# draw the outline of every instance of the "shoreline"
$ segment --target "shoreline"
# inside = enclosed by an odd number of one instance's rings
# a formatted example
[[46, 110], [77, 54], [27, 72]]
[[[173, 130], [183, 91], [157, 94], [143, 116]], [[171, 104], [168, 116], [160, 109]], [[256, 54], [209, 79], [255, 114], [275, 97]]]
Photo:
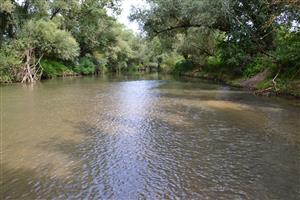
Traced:
[[[223, 78], [219, 76], [219, 77], [208, 74], [210, 73], [192, 72], [183, 72], [185, 73], [181, 73], [177, 76], [184, 77], [188, 77], [202, 79], [214, 81], [222, 83], [232, 87], [244, 89], [250, 91], [254, 94], [258, 96], [266, 96], [268, 97], [275, 96], [287, 98], [291, 98], [300, 99], [300, 93], [298, 94], [292, 92], [287, 90], [277, 91], [273, 88], [265, 88], [260, 89], [256, 86], [253, 87], [243, 83], [250, 79], [238, 78], [231, 80], [229, 80], [223, 77]], [[266, 79], [262, 80], [266, 82]], [[256, 83], [259, 84], [259, 83], [260, 82]]]
[[[247, 79], [239, 78], [231, 80], [225, 78], [221, 76], [217, 76], [207, 73], [195, 72], [191, 71], [193, 72], [187, 72], [181, 73], [175, 76], [182, 77], [187, 77], [191, 78], [202, 79], [217, 82], [233, 87], [247, 90], [258, 96], [264, 96], [269, 97], [276, 96], [285, 98], [289, 98], [300, 99], [300, 92], [299, 94], [295, 94], [288, 91], [276, 91], [272, 88], [260, 89], [256, 87], [252, 87], [247, 85], [245, 85], [242, 83], [250, 79]], [[96, 77], [100, 75], [85, 75], [73, 74], [75, 75], [59, 76], [51, 78], [45, 78], [37, 81], [35, 82], [40, 82], [44, 81], [51, 80], [58, 78], [60, 79], [67, 78], [73, 78], [92, 77]], [[8, 86], [14, 84], [27, 84], [29, 83], [11, 82], [9, 83], [0, 83], [0, 86]], [[175, 74], [162, 72], [158, 74], [167, 75], [172, 75], [174, 76], [174, 75]], [[141, 75], [145, 73], [143, 73], [136, 73]], [[125, 73], [125, 75], [128, 74], [129, 73]], [[112, 73], [107, 73], [110, 74]]]

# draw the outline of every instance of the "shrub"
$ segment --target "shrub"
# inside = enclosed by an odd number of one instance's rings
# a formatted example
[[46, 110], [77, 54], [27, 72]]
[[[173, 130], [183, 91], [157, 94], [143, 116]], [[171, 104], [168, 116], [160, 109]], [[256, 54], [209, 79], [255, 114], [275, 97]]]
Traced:
[[12, 83], [12, 77], [8, 74], [2, 74], [2, 72], [0, 72], [1, 73], [0, 78], [0, 83]]
[[74, 71], [78, 73], [83, 75], [87, 75], [94, 74], [96, 69], [95, 65], [90, 59], [86, 57], [82, 57], [79, 61], [79, 65], [77, 65], [74, 69]]
[[279, 33], [277, 34], [276, 41], [275, 40], [277, 47], [275, 53], [275, 55], [280, 62], [281, 63], [286, 66], [297, 68], [299, 69], [300, 65], [300, 32], [292, 32], [288, 29], [282, 26], [280, 30], [279, 28]]
[[166, 56], [163, 61], [162, 64], [162, 70], [165, 71], [173, 71], [175, 67], [176, 63], [177, 63], [184, 59], [183, 57], [177, 54], [173, 53], [172, 54], [166, 55]]
[[0, 83], [9, 83], [15, 81], [17, 77], [16, 77], [18, 73], [20, 70], [20, 68], [22, 61], [20, 58], [21, 57], [17, 51], [15, 50], [10, 46], [5, 46], [0, 49]]
[[286, 27], [281, 27], [278, 32], [275, 42], [276, 42], [277, 47], [275, 51], [275, 55], [278, 61], [282, 66], [282, 68], [280, 74], [280, 78], [283, 79], [299, 79], [300, 77], [300, 32], [298, 31], [291, 31]]
[[220, 71], [224, 70], [222, 69], [222, 65], [221, 60], [219, 56], [209, 56], [207, 59], [207, 66], [204, 67], [204, 70], [208, 72], [213, 72]]
[[173, 72], [177, 74], [178, 74], [192, 70], [195, 67], [192, 61], [190, 60], [182, 60], [178, 62], [177, 62], [175, 66]]
[[209, 56], [207, 60], [208, 67], [209, 66], [219, 66], [221, 63], [221, 59], [219, 57], [215, 56]]
[[276, 67], [273, 62], [268, 58], [263, 56], [259, 56], [255, 58], [253, 62], [244, 69], [243, 74], [243, 75], [247, 77], [251, 77], [263, 71], [268, 68], [272, 70]]
[[41, 62], [41, 65], [43, 69], [43, 75], [41, 75], [45, 78], [51, 78], [59, 76], [63, 76], [72, 75], [75, 73], [67, 67], [62, 63], [57, 61], [51, 60], [46, 60], [46, 59]]
[[138, 66], [134, 65], [133, 65], [129, 67], [128, 68], [128, 72], [130, 73], [134, 73], [138, 71]]

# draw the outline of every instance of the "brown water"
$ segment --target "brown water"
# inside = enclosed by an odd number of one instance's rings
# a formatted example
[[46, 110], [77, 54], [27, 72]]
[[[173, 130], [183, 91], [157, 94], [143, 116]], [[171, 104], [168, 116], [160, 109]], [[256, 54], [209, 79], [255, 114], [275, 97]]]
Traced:
[[120, 199], [128, 200], [144, 199], [299, 199], [300, 191], [300, 110], [299, 101], [257, 97], [245, 91], [238, 90], [222, 85], [185, 79], [175, 80], [171, 78], [143, 77], [80, 78], [44, 81], [33, 86], [14, 85], [2, 87], [1, 125], [2, 143], [1, 178], [1, 199]]

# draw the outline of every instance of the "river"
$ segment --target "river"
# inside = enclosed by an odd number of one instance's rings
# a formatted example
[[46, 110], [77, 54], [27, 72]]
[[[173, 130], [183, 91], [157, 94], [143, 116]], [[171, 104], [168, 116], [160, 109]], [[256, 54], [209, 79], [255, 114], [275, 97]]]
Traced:
[[148, 76], [119, 76], [72, 78], [43, 81], [32, 86], [16, 84], [1, 87], [1, 188], [0, 195], [1, 199], [120, 199], [128, 200], [143, 199], [268, 199], [300, 199], [300, 109], [299, 100], [290, 100], [279, 98], [258, 97], [246, 91], [195, 79], [179, 79], [154, 75]]

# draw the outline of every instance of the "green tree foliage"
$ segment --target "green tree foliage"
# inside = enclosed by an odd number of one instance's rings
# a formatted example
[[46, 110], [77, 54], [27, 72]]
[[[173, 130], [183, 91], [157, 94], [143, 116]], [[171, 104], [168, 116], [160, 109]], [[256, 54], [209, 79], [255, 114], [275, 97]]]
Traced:
[[41, 64], [43, 68], [43, 77], [47, 78], [51, 78], [59, 76], [63, 77], [64, 76], [69, 76], [74, 75], [74, 72], [70, 69], [64, 64], [61, 62], [53, 60], [48, 60], [46, 59], [41, 61]]
[[[51, 1], [43, 0], [25, 0], [21, 1], [7, 0], [1, 0], [0, 3], [0, 56], [1, 82], [17, 81], [28, 82], [32, 82], [43, 77], [48, 77], [62, 76], [66, 74], [70, 74], [69, 70], [85, 75], [97, 73], [101, 70], [108, 69], [112, 71], [121, 70], [128, 70], [128, 68], [139, 64], [140, 60], [138, 56], [140, 39], [121, 25], [117, 23], [115, 19], [107, 14], [107, 8], [117, 13], [120, 11], [119, 6], [120, 0], [87, 0], [83, 1], [79, 0], [55, 0]], [[65, 67], [63, 63], [68, 63]]]
[[289, 66], [297, 68], [300, 68], [300, 32], [298, 31], [289, 31], [289, 29], [285, 27], [281, 27], [278, 33], [276, 38], [275, 43], [277, 47], [275, 53], [276, 58], [285, 66]]
[[78, 44], [69, 32], [67, 32], [58, 28], [58, 25], [51, 21], [47, 20], [30, 20], [24, 26], [20, 35], [20, 39], [24, 41], [25, 48], [31, 48], [39, 54], [43, 54], [49, 56], [55, 56], [62, 59], [67, 60], [71, 60], [75, 58], [79, 55], [79, 49]]
[[75, 73], [84, 75], [91, 74], [96, 74], [106, 71], [120, 72], [125, 71], [133, 71], [139, 68], [143, 70], [147, 67], [165, 71], [186, 71], [196, 67], [204, 71], [216, 71], [228, 73], [232, 76], [243, 76], [250, 77], [267, 69], [271, 71], [276, 78], [289, 77], [296, 77], [300, 67], [299, 49], [300, 3], [294, 0], [153, 0], [147, 0], [148, 5], [143, 8], [136, 8], [130, 18], [139, 22], [146, 34], [137, 36], [107, 14], [107, 8], [118, 14], [120, 10], [120, 0], [51, 0], [25, 0], [21, 1], [9, 0], [0, 0], [0, 58], [1, 82], [17, 81], [30, 82], [45, 77], [52, 77]]
[[76, 72], [83, 75], [87, 75], [94, 74], [96, 69], [96, 68], [93, 62], [87, 57], [82, 57], [79, 62], [79, 65], [76, 66], [74, 70]]
[[10, 45], [11, 46], [7, 46], [5, 49], [1, 49], [0, 54], [0, 82], [9, 83], [9, 82], [13, 82], [15, 77], [17, 76], [21, 63], [22, 65], [22, 60], [20, 59], [21, 55], [20, 56], [18, 51], [17, 51]]
[[[70, 33], [63, 30], [58, 29], [58, 26], [54, 22], [47, 20], [29, 20], [23, 27], [19, 34], [17, 38], [12, 40], [10, 44], [10, 48], [12, 48], [17, 52], [16, 55], [18, 55], [17, 60], [24, 61], [18, 68], [17, 76], [15, 76], [16, 81], [20, 80], [23, 82], [32, 82], [40, 78], [42, 71], [42, 66], [40, 65], [40, 61], [43, 56], [55, 56], [59, 58], [67, 60], [71, 60], [78, 56], [79, 52], [79, 48], [77, 43]], [[11, 68], [14, 66], [9, 65], [4, 66]]]
[[[147, 0], [148, 6], [144, 8], [136, 8], [130, 18], [139, 22], [149, 36], [153, 38], [158, 38], [162, 41], [170, 40], [171, 46], [161, 46], [164, 50], [168, 49], [181, 55], [188, 61], [192, 61], [195, 67], [201, 67], [202, 70], [218, 70], [224, 72], [230, 73], [234, 76], [252, 76], [268, 68], [276, 75], [284, 72], [299, 74], [299, 57], [300, 5], [300, 1], [290, 0], [217, 0], [213, 1], [207, 0], [200, 0], [196, 1], [190, 0]], [[176, 66], [185, 66], [182, 61]], [[185, 67], [178, 67], [175, 69], [185, 70]], [[186, 68], [190, 68], [187, 64]]]
[[225, 14], [221, 8], [224, 1], [220, 0], [211, 1], [209, 0], [201, 0], [197, 1], [191, 0], [187, 0], [183, 1], [179, 0], [148, 0], [149, 5], [150, 9], [136, 9], [130, 18], [137, 20], [150, 35], [155, 35], [163, 33], [171, 35], [175, 33], [184, 31], [189, 28], [200, 28], [204, 27], [211, 28], [217, 28], [223, 30], [227, 30], [228, 28], [227, 17], [226, 19]]

